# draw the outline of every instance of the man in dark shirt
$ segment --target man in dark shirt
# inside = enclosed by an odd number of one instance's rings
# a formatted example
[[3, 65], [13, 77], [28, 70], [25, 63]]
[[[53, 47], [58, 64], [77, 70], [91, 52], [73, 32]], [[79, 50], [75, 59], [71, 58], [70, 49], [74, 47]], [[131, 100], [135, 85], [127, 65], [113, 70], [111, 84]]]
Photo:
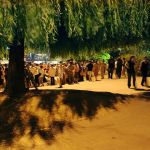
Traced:
[[121, 75], [123, 63], [122, 59], [119, 57], [117, 61], [116, 72], [118, 78], [120, 79], [121, 77]]
[[133, 85], [136, 89], [136, 79], [135, 66], [135, 56], [131, 56], [129, 61], [128, 61], [126, 65], [128, 76], [128, 86], [130, 89], [131, 85], [131, 79], [133, 76]]
[[88, 65], [87, 66], [87, 70], [89, 81], [92, 81], [92, 77], [93, 65], [92, 61], [89, 61]]
[[144, 60], [141, 62], [140, 69], [142, 76], [142, 78], [141, 85], [144, 86], [144, 84], [147, 85], [147, 79], [149, 68], [149, 62], [147, 57], [144, 57]]
[[108, 78], [112, 78], [111, 79], [113, 78], [113, 74], [115, 67], [115, 62], [113, 58], [111, 58], [110, 60], [109, 58], [108, 65]]

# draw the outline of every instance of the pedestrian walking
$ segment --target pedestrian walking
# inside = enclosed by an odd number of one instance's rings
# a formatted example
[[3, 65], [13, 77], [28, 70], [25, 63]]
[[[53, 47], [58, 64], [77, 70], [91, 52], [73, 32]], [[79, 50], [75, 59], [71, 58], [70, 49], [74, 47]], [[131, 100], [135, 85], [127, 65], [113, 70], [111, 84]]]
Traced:
[[136, 78], [135, 65], [136, 61], [135, 63], [135, 56], [131, 56], [129, 61], [128, 61], [126, 65], [128, 76], [128, 88], [132, 87], [131, 86], [131, 78], [133, 78], [133, 85], [136, 89]]
[[144, 58], [140, 65], [140, 69], [142, 77], [141, 85], [143, 86], [146, 85], [144, 86], [148, 85], [147, 80], [148, 73], [149, 69], [149, 62], [147, 57], [144, 57]]

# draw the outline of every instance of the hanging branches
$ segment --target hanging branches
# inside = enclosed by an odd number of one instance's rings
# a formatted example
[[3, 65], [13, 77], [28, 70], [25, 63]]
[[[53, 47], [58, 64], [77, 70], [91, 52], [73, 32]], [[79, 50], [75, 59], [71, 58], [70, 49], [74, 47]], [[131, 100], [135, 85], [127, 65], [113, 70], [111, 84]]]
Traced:
[[[134, 42], [138, 40], [150, 38], [150, 5], [149, 0], [30, 0], [24, 0], [24, 4], [26, 8], [26, 19], [27, 23], [26, 34], [26, 47], [38, 48], [43, 49], [53, 49], [52, 53], [57, 53], [66, 51], [74, 52], [76, 48], [76, 52], [82, 50], [86, 49], [93, 50], [98, 50], [105, 47], [111, 47], [115, 45], [119, 45]], [[10, 0], [6, 0], [7, 2], [7, 8], [5, 8], [6, 20], [8, 21], [3, 21], [3, 24], [5, 24], [6, 33], [10, 30], [13, 23], [13, 18], [12, 20], [9, 4]], [[2, 16], [3, 8], [1, 4], [0, 9], [0, 20], [2, 20]], [[0, 21], [0, 37], [4, 27]]]

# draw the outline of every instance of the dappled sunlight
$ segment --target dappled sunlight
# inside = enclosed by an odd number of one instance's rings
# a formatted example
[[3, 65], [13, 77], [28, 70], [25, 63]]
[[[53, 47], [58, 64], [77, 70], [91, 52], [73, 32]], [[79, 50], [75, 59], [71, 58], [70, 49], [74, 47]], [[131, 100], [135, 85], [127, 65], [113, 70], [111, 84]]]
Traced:
[[[29, 122], [31, 123], [29, 124], [36, 123], [38, 121], [38, 126], [43, 130], [46, 130], [50, 128], [50, 124], [54, 122], [54, 121], [58, 122], [57, 121], [67, 120], [66, 121], [70, 120], [68, 118], [70, 117], [67, 117], [72, 115], [69, 115], [71, 110], [69, 110], [69, 106], [63, 105], [62, 99], [63, 101], [63, 95], [60, 94], [55, 100], [55, 104], [53, 106], [52, 110], [50, 112], [46, 109], [44, 109], [41, 107], [39, 107], [40, 101], [41, 103], [41, 98], [40, 96], [36, 96], [28, 99], [27, 103], [20, 107], [21, 115], [21, 119], [26, 123], [26, 127]], [[38, 118], [38, 120], [37, 120], [36, 118]], [[32, 115], [32, 119], [31, 117]]]
[[25, 99], [21, 98], [20, 99], [16, 101], [12, 99], [7, 99], [1, 104], [0, 109], [1, 107], [0, 116], [2, 125], [0, 127], [1, 134], [0, 135], [0, 141], [1, 143], [5, 143], [8, 145], [18, 145], [18, 141], [24, 145], [31, 148], [33, 145], [43, 143], [43, 142], [49, 144], [55, 139], [55, 137], [59, 132], [62, 133], [65, 127], [67, 127], [72, 128], [72, 124], [68, 120], [68, 119], [64, 114], [65, 109], [63, 109], [60, 105], [60, 99], [56, 100], [56, 105], [54, 105], [51, 111], [46, 110], [48, 109], [42, 109], [44, 108], [38, 106], [41, 101], [41, 97], [39, 96], [28, 97], [28, 96], [24, 98]]

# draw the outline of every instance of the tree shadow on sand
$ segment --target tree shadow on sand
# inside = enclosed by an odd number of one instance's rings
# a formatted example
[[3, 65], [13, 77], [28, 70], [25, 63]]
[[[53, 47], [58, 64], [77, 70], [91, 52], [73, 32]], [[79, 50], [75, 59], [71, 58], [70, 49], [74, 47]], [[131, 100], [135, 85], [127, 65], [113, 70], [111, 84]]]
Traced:
[[24, 137], [28, 138], [30, 145], [29, 143], [30, 148], [33, 148], [35, 144], [32, 139], [39, 139], [43, 141], [47, 144], [51, 144], [55, 139], [56, 135], [63, 133], [65, 129], [70, 129], [74, 128], [73, 122], [74, 118], [81, 118], [83, 117], [87, 119], [92, 120], [96, 115], [101, 108], [117, 110], [116, 105], [118, 103], [124, 103], [134, 96], [125, 95], [106, 92], [78, 91], [80, 90], [47, 90], [43, 91], [37, 91], [39, 92], [32, 91], [23, 96], [19, 98], [9, 98], [7, 97], [1, 100], [0, 101], [0, 145], [4, 144], [5, 145], [10, 146], [14, 145], [16, 141], [18, 141]]

